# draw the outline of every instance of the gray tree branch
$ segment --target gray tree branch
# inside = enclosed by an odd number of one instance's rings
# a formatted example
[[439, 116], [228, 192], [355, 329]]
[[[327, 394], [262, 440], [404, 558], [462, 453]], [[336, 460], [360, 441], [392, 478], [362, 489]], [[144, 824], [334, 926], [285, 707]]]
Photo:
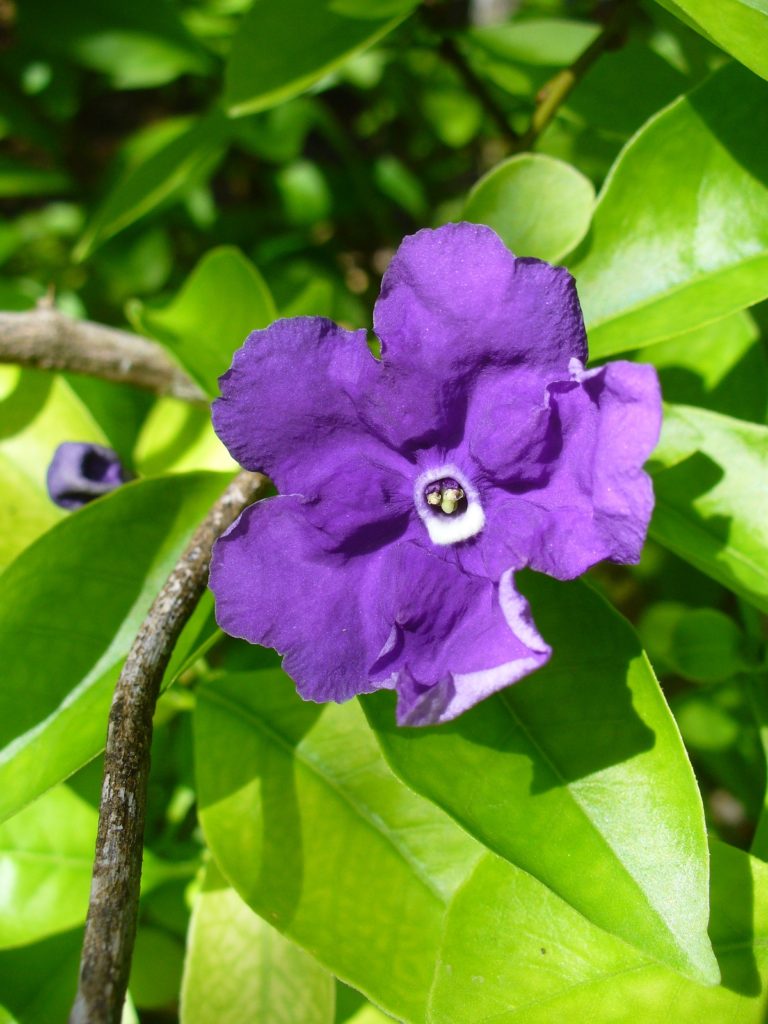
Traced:
[[160, 395], [169, 395], [194, 403], [206, 403], [207, 399], [201, 390], [158, 344], [125, 331], [84, 320], [75, 320], [52, 308], [45, 306], [33, 311], [0, 313], [0, 363], [15, 363], [36, 368], [77, 373], [129, 384]]
[[243, 471], [236, 477], [202, 522], [155, 600], [133, 644], [116, 685], [109, 718], [94, 867], [81, 961], [78, 991], [69, 1024], [119, 1024], [128, 981], [137, 920], [153, 715], [163, 675], [178, 637], [205, 589], [213, 542], [256, 496], [265, 481], [261, 475]]

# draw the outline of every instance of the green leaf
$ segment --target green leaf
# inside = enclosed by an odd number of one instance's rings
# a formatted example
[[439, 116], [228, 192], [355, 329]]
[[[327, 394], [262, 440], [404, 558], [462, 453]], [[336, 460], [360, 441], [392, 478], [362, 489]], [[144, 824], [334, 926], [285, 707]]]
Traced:
[[66, 5], [51, 5], [45, 0], [25, 0], [24, 9], [19, 12], [19, 29], [21, 37], [38, 53], [62, 54], [86, 67], [109, 75], [115, 88], [139, 88], [161, 85], [187, 72], [202, 73], [210, 70], [213, 62], [202, 46], [186, 30], [174, 6], [166, 0], [134, 0], [129, 4], [116, 0], [82, 0]]
[[0, 951], [0, 992], [4, 1007], [11, 1013], [14, 1024], [36, 1024], [65, 1021], [73, 1003], [77, 988], [78, 968], [82, 943], [82, 929], [77, 929], [16, 949]]
[[768, 48], [765, 41], [768, 34], [768, 2], [764, 0], [658, 0], [662, 5], [690, 26], [696, 29], [707, 38], [723, 48], [757, 74], [768, 80]]
[[161, 308], [154, 308], [138, 302], [131, 304], [131, 320], [138, 329], [162, 342], [211, 397], [218, 394], [217, 378], [228, 369], [234, 352], [242, 343], [250, 331], [267, 326], [277, 315], [269, 290], [255, 266], [236, 247], [222, 246], [209, 251], [198, 263], [173, 301]]
[[768, 410], [768, 357], [753, 318], [747, 311], [741, 311], [667, 341], [638, 350], [633, 357], [640, 362], [651, 362], [657, 367], [664, 397], [668, 402], [699, 406], [742, 419], [765, 423]]
[[650, 532], [655, 539], [764, 611], [768, 611], [768, 518], [766, 514], [765, 482], [768, 472], [768, 428], [692, 407], [670, 405], [666, 407], [661, 439], [650, 466], [654, 480], [656, 504]]
[[[224, 488], [227, 476], [204, 473], [130, 483], [66, 518], [27, 549], [0, 577], [0, 662], [3, 666], [3, 685], [0, 689], [0, 820], [4, 820], [95, 756], [103, 748], [112, 689], [127, 652], [152, 602], [198, 522]], [[167, 677], [172, 678], [175, 664], [188, 653], [189, 636], [185, 630], [178, 644]]]
[[0, 892], [0, 949], [29, 944], [47, 936], [74, 928], [84, 922], [87, 910], [97, 826], [97, 812], [92, 806], [64, 785], [50, 791], [0, 826], [0, 875], [6, 880]]
[[738, 65], [728, 66], [650, 120], [622, 151], [598, 199], [589, 236], [575, 256], [573, 266], [589, 332], [591, 355], [598, 358], [673, 337], [753, 304], [768, 295], [768, 149], [761, 141], [768, 133], [768, 86]]
[[372, 45], [394, 28], [415, 5], [415, 0], [406, 4], [398, 1], [395, 16], [385, 10], [382, 16], [375, 16], [369, 11], [359, 13], [350, 9], [349, 0], [339, 10], [338, 0], [254, 0], [234, 41], [226, 72], [224, 102], [231, 117], [237, 117], [265, 109], [304, 91], [351, 56]]
[[471, 835], [539, 880], [593, 922], [682, 973], [708, 984], [718, 979], [706, 933], [708, 858], [701, 801], [678, 731], [635, 634], [611, 606], [583, 583], [562, 584], [540, 575], [529, 575], [522, 582], [540, 630], [554, 650], [551, 662], [537, 673], [486, 701], [445, 727], [410, 730], [395, 727], [390, 693], [362, 698], [390, 764], [408, 784], [449, 812]]
[[223, 156], [228, 142], [228, 129], [225, 117], [215, 109], [205, 117], [191, 120], [181, 132], [174, 130], [166, 141], [147, 156], [129, 164], [105, 196], [72, 254], [76, 260], [84, 260], [98, 245], [148, 214], [176, 200], [210, 175]]
[[0, 365], [0, 483], [3, 499], [0, 503], [0, 570], [4, 569], [26, 546], [66, 515], [51, 502], [46, 490], [46, 471], [56, 448], [63, 440], [78, 440], [106, 444], [107, 438], [64, 378], [38, 371]]
[[57, 170], [28, 166], [12, 158], [0, 157], [0, 199], [31, 196], [59, 195], [71, 191], [72, 183], [66, 174]]
[[572, 166], [550, 157], [539, 154], [522, 154], [505, 160], [478, 181], [470, 193], [464, 211], [464, 219], [492, 227], [513, 252], [522, 256], [533, 256], [555, 263], [580, 242], [589, 227], [595, 197], [592, 183]]
[[357, 703], [319, 706], [301, 702], [291, 681], [278, 670], [226, 675], [201, 686], [195, 717], [195, 751], [201, 821], [207, 840], [223, 873], [247, 904], [280, 931], [307, 950], [322, 964], [399, 1018], [422, 1024], [445, 906], [480, 852], [476, 844], [435, 807], [409, 791], [388, 771]]
[[236, 472], [238, 467], [214, 431], [211, 420], [210, 409], [166, 396], [156, 401], [144, 423], [134, 451], [134, 461], [137, 472], [142, 475], [156, 475], [166, 473], [182, 473], [203, 469], [207, 470]]
[[745, 638], [733, 619], [711, 607], [687, 610], [675, 624], [672, 635], [671, 656], [679, 674], [693, 681], [707, 683], [722, 681], [732, 676], [746, 667], [744, 653]]
[[214, 862], [210, 862], [192, 912], [182, 992], [180, 1017], [182, 1024], [240, 1024], [249, 1019], [264, 1024], [334, 1024], [335, 986], [333, 977], [310, 956], [281, 935], [251, 910], [222, 877]]
[[184, 949], [182, 941], [162, 929], [140, 924], [137, 931], [131, 962], [129, 989], [137, 1007], [149, 1009], [162, 1009], [177, 1003], [184, 962]]
[[688, 981], [669, 970], [639, 957], [634, 950], [593, 926], [526, 873], [491, 855], [483, 859], [450, 908], [427, 1018], [428, 1024], [546, 1024], [561, 1020], [599, 1024], [632, 1024], [672, 1019], [677, 1024], [727, 1021], [731, 1024], [762, 1024], [765, 1018], [765, 986], [768, 975], [768, 867], [739, 850], [715, 842], [712, 848], [712, 940], [722, 972], [723, 985], [708, 988]]

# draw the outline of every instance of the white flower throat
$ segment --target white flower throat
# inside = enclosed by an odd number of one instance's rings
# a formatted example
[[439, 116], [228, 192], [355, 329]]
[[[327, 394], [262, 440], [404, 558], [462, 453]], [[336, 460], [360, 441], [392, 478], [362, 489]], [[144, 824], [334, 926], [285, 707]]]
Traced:
[[414, 500], [418, 514], [424, 524], [433, 543], [442, 546], [451, 545], [469, 539], [481, 531], [486, 520], [478, 492], [456, 465], [446, 465], [423, 472], [416, 480], [414, 490]]

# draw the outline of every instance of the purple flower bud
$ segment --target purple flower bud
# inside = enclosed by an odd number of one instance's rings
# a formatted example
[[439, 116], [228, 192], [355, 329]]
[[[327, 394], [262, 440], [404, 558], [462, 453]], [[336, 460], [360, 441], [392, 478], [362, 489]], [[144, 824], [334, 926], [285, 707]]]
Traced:
[[493, 231], [480, 225], [454, 224], [406, 237], [386, 273], [373, 318], [382, 345], [380, 362], [368, 350], [365, 330], [349, 332], [322, 318], [284, 319], [251, 334], [220, 381], [223, 396], [213, 405], [214, 428], [235, 458], [248, 469], [264, 471], [282, 494], [249, 507], [214, 547], [210, 584], [216, 598], [218, 622], [227, 632], [284, 653], [284, 667], [305, 699], [342, 701], [383, 687], [397, 690], [399, 723], [421, 726], [446, 721], [545, 664], [551, 653], [515, 585], [514, 573], [525, 566], [567, 581], [601, 560], [637, 562], [653, 506], [652, 485], [642, 466], [656, 443], [661, 419], [660, 392], [653, 367], [619, 361], [588, 371], [586, 336], [574, 280], [565, 269], [511, 254]]
[[56, 450], [47, 471], [47, 488], [50, 497], [55, 504], [69, 510], [78, 509], [96, 498], [109, 492], [131, 479], [131, 474], [126, 471], [116, 453], [111, 449], [100, 445], [83, 442], [63, 442]]

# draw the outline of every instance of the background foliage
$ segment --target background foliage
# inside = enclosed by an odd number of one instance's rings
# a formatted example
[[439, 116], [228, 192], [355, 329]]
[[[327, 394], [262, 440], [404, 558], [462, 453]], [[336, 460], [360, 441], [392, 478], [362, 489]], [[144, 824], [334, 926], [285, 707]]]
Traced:
[[[246, 332], [281, 315], [316, 314], [367, 327], [380, 276], [404, 233], [462, 218], [492, 225], [514, 251], [566, 264], [577, 278], [595, 360], [620, 354], [656, 365], [667, 402], [663, 437], [651, 463], [658, 503], [643, 561], [635, 569], [601, 566], [584, 582], [564, 584], [532, 575], [522, 581], [556, 657], [546, 668], [444, 728], [398, 731], [387, 693], [337, 708], [302, 704], [272, 653], [220, 636], [206, 597], [178, 643], [157, 713], [140, 923], [125, 1020], [195, 1024], [380, 1024], [389, 1018], [419, 1024], [653, 1021], [764, 1021], [768, 908], [766, 620], [768, 609], [768, 312], [768, 9], [762, 0], [535, 0], [462, 3], [401, 0], [82, 0], [1, 2], [3, 64], [0, 80], [0, 308], [24, 311], [49, 294], [64, 312], [130, 328], [162, 343], [210, 397]], [[100, 765], [110, 693], [133, 636], [188, 537], [235, 468], [210, 428], [208, 409], [93, 379], [0, 365], [0, 1022], [64, 1021], [75, 989], [96, 824]], [[55, 445], [70, 438], [111, 444], [141, 479], [69, 517], [48, 502], [43, 478]], [[573, 87], [546, 119], [541, 112], [563, 68], [573, 68]]]

